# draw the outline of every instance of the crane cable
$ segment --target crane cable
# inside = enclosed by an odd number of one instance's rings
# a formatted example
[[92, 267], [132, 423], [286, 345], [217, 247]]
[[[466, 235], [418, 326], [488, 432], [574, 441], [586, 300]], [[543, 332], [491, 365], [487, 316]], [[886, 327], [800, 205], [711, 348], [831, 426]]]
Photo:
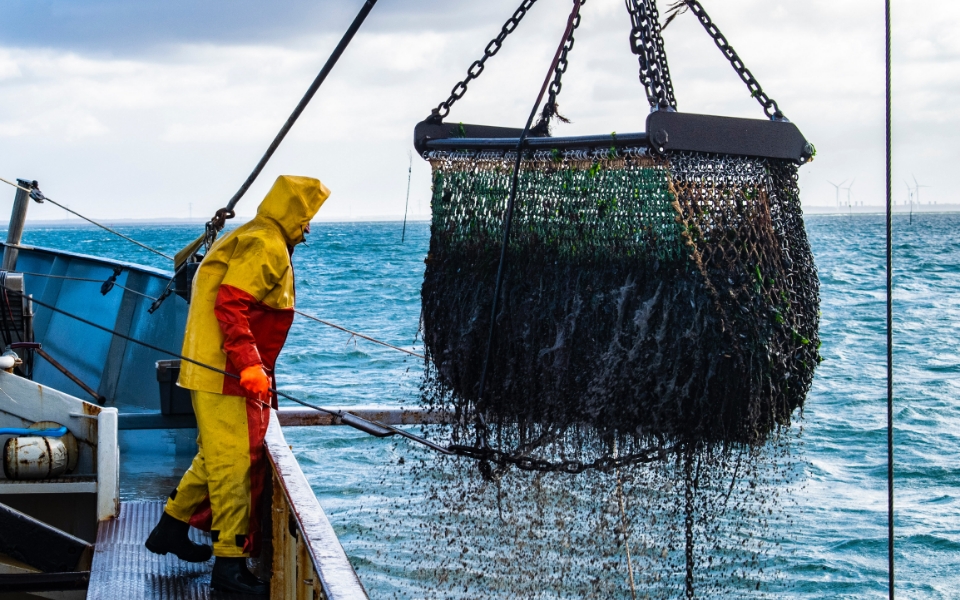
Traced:
[[885, 111], [886, 211], [886, 322], [887, 396], [887, 452], [888, 550], [888, 593], [890, 600], [895, 598], [895, 575], [894, 500], [894, 415], [893, 406], [894, 396], [893, 373], [893, 297], [892, 212], [892, 142], [891, 129], [892, 115], [891, 90], [891, 0], [885, 0]]

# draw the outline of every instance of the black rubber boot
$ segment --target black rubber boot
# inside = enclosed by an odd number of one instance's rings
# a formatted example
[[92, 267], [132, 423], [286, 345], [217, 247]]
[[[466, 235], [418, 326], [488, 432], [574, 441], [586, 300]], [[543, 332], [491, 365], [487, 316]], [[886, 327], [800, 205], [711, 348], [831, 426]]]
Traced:
[[254, 595], [269, 595], [269, 584], [260, 580], [247, 569], [246, 558], [216, 557], [211, 578], [211, 586], [214, 590]]
[[193, 543], [188, 537], [189, 525], [172, 517], [164, 511], [158, 524], [153, 530], [145, 543], [146, 548], [153, 553], [163, 555], [170, 553], [185, 561], [198, 563], [208, 561], [212, 554], [211, 546]]

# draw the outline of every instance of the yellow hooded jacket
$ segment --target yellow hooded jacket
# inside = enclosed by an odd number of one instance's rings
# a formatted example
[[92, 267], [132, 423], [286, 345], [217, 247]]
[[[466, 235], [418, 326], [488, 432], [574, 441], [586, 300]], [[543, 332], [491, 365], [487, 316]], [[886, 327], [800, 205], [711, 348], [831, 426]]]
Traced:
[[[202, 261], [192, 284], [191, 301], [182, 350], [184, 356], [237, 375], [246, 367], [261, 363], [272, 380], [277, 357], [284, 343], [294, 315], [295, 287], [291, 256], [294, 246], [303, 241], [305, 228], [331, 193], [318, 179], [292, 176], [280, 176], [259, 206], [256, 217], [214, 243]], [[239, 385], [238, 380], [183, 360], [178, 384], [187, 389], [248, 397], [255, 396]]]

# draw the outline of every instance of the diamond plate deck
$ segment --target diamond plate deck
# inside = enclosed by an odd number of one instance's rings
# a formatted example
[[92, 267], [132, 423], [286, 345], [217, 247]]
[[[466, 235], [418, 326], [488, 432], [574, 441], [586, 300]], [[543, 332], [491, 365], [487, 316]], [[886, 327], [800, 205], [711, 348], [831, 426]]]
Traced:
[[[87, 598], [91, 600], [193, 600], [245, 598], [245, 596], [210, 592], [209, 584], [213, 559], [203, 563], [187, 563], [170, 554], [163, 556], [153, 554], [144, 547], [144, 542], [159, 519], [165, 504], [160, 501], [150, 502], [126, 502], [122, 504], [119, 518], [102, 522], [99, 527]], [[209, 535], [191, 528], [191, 537], [195, 542], [210, 544]]]

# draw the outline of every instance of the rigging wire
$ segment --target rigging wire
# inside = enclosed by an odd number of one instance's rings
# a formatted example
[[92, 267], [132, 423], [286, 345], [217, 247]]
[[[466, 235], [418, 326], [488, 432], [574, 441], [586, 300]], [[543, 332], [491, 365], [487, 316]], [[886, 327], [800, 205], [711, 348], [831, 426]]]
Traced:
[[886, 205], [886, 312], [887, 390], [887, 460], [888, 524], [888, 593], [890, 600], [895, 598], [895, 573], [894, 502], [894, 433], [893, 422], [894, 418], [893, 403], [893, 300], [892, 209], [892, 154], [891, 119], [892, 114], [891, 95], [891, 0], [885, 0], [885, 117]]
[[109, 278], [107, 280], [103, 280], [92, 278], [86, 278], [39, 273], [22, 271], [10, 271], [10, 273], [17, 273], [31, 276], [64, 280], [84, 282], [99, 283], [99, 284], [112, 283], [112, 285], [153, 301], [158, 299], [144, 293], [122, 285], [115, 282], [111, 282]]
[[[379, 437], [396, 434], [426, 446], [444, 454], [454, 454], [451, 450], [421, 437], [372, 419], [365, 419], [342, 410], [334, 410], [319, 406], [273, 388], [267, 389], [276, 395], [306, 407], [340, 418], [343, 423]], [[30, 298], [33, 303], [97, 329], [155, 351], [168, 355], [231, 378], [240, 380], [240, 376], [185, 356], [138, 339], [111, 329], [42, 301]], [[13, 295], [25, 296], [19, 292], [10, 291]]]
[[294, 312], [306, 318], [328, 326], [345, 332], [355, 336], [372, 342], [413, 356], [422, 359], [426, 360], [426, 357], [413, 351], [402, 348], [360, 333], [335, 324], [312, 315], [308, 314], [294, 308]]
[[[408, 354], [417, 358], [427, 360], [425, 356], [408, 349], [403, 348], [336, 324], [294, 308], [295, 313], [316, 322], [382, 346]], [[103, 284], [109, 282], [109, 280], [58, 275], [21, 271], [11, 271], [9, 272], [38, 277]], [[153, 301], [157, 299], [144, 293], [112, 281], [112, 285]]]
[[409, 154], [408, 179], [408, 186], [406, 198], [405, 209], [403, 224], [401, 243], [403, 243], [405, 239], [405, 233], [408, 209], [409, 205], [409, 200], [411, 183], [412, 171], [412, 153]]
[[2, 182], [29, 193], [31, 198], [38, 202], [48, 202], [102, 229], [125, 240], [134, 244], [146, 250], [173, 261], [173, 257], [153, 248], [83, 215], [45, 196], [36, 188], [31, 189], [23, 187], [6, 179], [0, 178], [0, 182]]

